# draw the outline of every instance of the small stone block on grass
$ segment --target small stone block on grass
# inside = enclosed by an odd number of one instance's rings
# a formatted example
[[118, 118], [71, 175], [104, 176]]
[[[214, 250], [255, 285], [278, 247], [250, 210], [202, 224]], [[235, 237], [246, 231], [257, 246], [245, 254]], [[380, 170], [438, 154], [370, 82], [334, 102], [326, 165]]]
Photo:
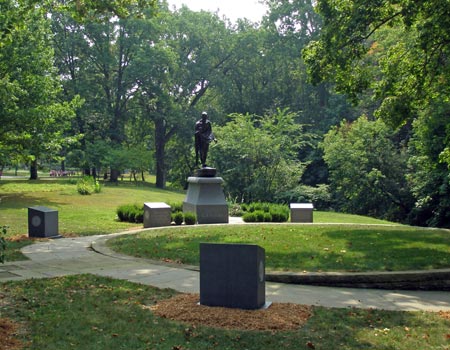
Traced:
[[291, 222], [300, 223], [312, 223], [313, 221], [313, 210], [314, 208], [312, 203], [291, 203], [290, 206], [290, 210]]
[[38, 206], [34, 207], [28, 207], [28, 230], [30, 238], [53, 238], [60, 237], [58, 230], [58, 212], [57, 210], [42, 206]]
[[171, 222], [171, 208], [168, 204], [160, 202], [148, 202], [144, 204], [144, 221], [143, 219], [144, 228], [159, 227], [166, 226], [170, 226]]

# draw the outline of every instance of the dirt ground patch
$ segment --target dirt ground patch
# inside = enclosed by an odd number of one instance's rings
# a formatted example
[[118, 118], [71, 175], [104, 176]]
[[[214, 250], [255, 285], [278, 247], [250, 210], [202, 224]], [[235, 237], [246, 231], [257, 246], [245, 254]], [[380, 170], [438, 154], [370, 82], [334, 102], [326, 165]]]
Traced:
[[439, 314], [442, 318], [449, 320], [450, 320], [450, 311], [440, 311]]
[[18, 350], [23, 348], [23, 343], [16, 338], [19, 326], [12, 321], [6, 318], [0, 318], [0, 350]]
[[185, 323], [194, 326], [202, 325], [216, 328], [246, 330], [277, 331], [284, 331], [297, 329], [304, 325], [312, 314], [312, 308], [309, 306], [286, 303], [273, 303], [268, 309], [254, 310], [246, 310], [216, 307], [203, 306], [198, 304], [200, 298], [198, 294], [180, 294], [170, 299], [164, 300], [149, 308], [156, 314], [161, 317]]

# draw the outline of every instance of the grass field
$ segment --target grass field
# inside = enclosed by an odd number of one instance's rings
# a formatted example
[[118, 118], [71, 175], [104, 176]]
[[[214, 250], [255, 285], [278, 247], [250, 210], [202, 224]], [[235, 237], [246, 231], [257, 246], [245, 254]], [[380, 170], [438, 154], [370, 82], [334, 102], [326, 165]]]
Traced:
[[1, 317], [14, 321], [18, 327], [14, 337], [21, 340], [27, 349], [46, 350], [74, 349], [93, 350], [128, 349], [196, 350], [217, 349], [225, 350], [242, 349], [252, 350], [305, 349], [328, 350], [385, 349], [407, 350], [418, 349], [449, 349], [450, 314], [441, 313], [409, 312], [313, 307], [312, 315], [305, 325], [293, 331], [250, 331], [218, 329], [181, 323], [158, 317], [151, 311], [150, 306], [175, 294], [172, 290], [162, 290], [138, 284], [88, 275], [79, 275], [52, 279], [32, 280], [0, 284]]
[[256, 225], [244, 224], [201, 227], [178, 227], [146, 231], [133, 235], [122, 236], [108, 241], [108, 245], [114, 250], [129, 255], [159, 260], [170, 260], [186, 264], [199, 265], [199, 246], [200, 242], [257, 244], [265, 249], [267, 268], [273, 270], [308, 271], [385, 271], [424, 270], [450, 267], [450, 233], [446, 230], [434, 230], [401, 226], [364, 225], [342, 224], [322, 225], [272, 224]]
[[[216, 226], [205, 228], [200, 225], [193, 227], [176, 227], [142, 233], [136, 236], [123, 237], [112, 242], [112, 248], [127, 254], [156, 259], [168, 259], [189, 264], [198, 264], [198, 244], [203, 241], [214, 242], [254, 243], [265, 248], [268, 268], [277, 270], [312, 271], [390, 271], [410, 269], [426, 269], [450, 267], [450, 235], [448, 230], [435, 230], [415, 228], [361, 216], [315, 211], [314, 216], [315, 225], [295, 225], [291, 224], [277, 225], [267, 225]], [[157, 189], [152, 184], [121, 181], [117, 185], [105, 183], [100, 193], [89, 195], [78, 195], [76, 184], [77, 179], [50, 178], [37, 181], [19, 180], [0, 180], [0, 225], [7, 225], [9, 238], [25, 237], [24, 241], [13, 239], [8, 245], [6, 260], [10, 261], [23, 259], [18, 249], [31, 242], [27, 239], [28, 223], [28, 207], [41, 205], [57, 209], [59, 217], [59, 232], [64, 236], [78, 236], [113, 233], [143, 227], [138, 224], [119, 222], [116, 217], [116, 208], [123, 204], [151, 202], [181, 202], [185, 196], [184, 192]], [[370, 226], [383, 224], [388, 226]]]
[[81, 195], [77, 193], [76, 179], [50, 179], [34, 181], [24, 180], [0, 180], [0, 224], [9, 226], [8, 236], [27, 235], [28, 229], [28, 207], [39, 206], [45, 206], [58, 210], [59, 231], [63, 236], [75, 235], [79, 236], [111, 233], [129, 229], [138, 225], [116, 221], [116, 210], [118, 205], [149, 202], [178, 202], [184, 200], [184, 193], [179, 191], [161, 190], [149, 184], [136, 184], [132, 182], [124, 181], [117, 185], [105, 183], [100, 193], [89, 195]]
[[[243, 349], [339, 349], [345, 350], [368, 349], [450, 349], [450, 313], [404, 312], [314, 307], [312, 315], [305, 325], [296, 330], [275, 332], [259, 331], [226, 330], [180, 323], [156, 316], [149, 307], [160, 301], [175, 295], [175, 291], [89, 275], [77, 275], [65, 277], [0, 283], [0, 349], [8, 345], [5, 341], [12, 341], [16, 348], [56, 350], [63, 349], [160, 349], [164, 350]], [[153, 258], [158, 258], [155, 253], [196, 264], [198, 241], [253, 242], [266, 247], [267, 263], [278, 269], [291, 268], [302, 258], [308, 265], [297, 266], [298, 269], [403, 269], [410, 260], [424, 268], [449, 265], [449, 233], [444, 230], [426, 230], [401, 226], [368, 226], [385, 222], [365, 217], [323, 212], [314, 212], [315, 223], [342, 223], [337, 225], [256, 225], [192, 227], [180, 227], [149, 231], [114, 243], [131, 250], [146, 248]], [[60, 231], [63, 235], [87, 235], [116, 232], [133, 228], [137, 225], [117, 222], [114, 211], [121, 204], [155, 201], [178, 202], [183, 200], [184, 192], [158, 190], [149, 184], [137, 185], [128, 182], [104, 186], [101, 193], [83, 197], [77, 193], [74, 180], [41, 180], [36, 182], [1, 179], [0, 184], [0, 225], [9, 225], [8, 238], [27, 234], [27, 207], [41, 205], [55, 208], [59, 211]], [[9, 243], [8, 253], [31, 241]]]

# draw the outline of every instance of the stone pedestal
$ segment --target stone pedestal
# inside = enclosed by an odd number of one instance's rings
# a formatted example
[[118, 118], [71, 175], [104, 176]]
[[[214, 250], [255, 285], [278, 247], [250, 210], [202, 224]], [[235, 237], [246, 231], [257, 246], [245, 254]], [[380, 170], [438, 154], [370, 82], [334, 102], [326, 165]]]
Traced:
[[34, 207], [28, 207], [28, 225], [29, 237], [36, 238], [57, 238], [61, 237], [58, 232], [58, 212], [57, 210], [42, 206], [38, 206]]
[[312, 223], [313, 221], [313, 204], [311, 203], [291, 203], [290, 206], [290, 210], [291, 222], [302, 223]]
[[266, 305], [265, 296], [265, 253], [264, 249], [256, 245], [240, 244], [224, 244], [200, 243], [200, 305], [217, 306], [233, 308], [250, 309], [257, 309], [262, 308]]
[[188, 189], [185, 201], [183, 203], [183, 212], [192, 212], [196, 214], [198, 224], [222, 223], [229, 223], [228, 207], [222, 187], [223, 179], [219, 177], [188, 177]]
[[167, 226], [171, 226], [171, 208], [168, 204], [164, 203], [156, 202], [148, 202], [144, 204], [144, 221], [143, 219], [144, 228], [156, 227]]

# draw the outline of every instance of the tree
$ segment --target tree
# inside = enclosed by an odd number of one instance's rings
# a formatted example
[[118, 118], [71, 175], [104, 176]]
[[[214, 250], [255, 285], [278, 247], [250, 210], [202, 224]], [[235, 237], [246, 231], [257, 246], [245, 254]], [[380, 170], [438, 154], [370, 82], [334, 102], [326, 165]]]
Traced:
[[[312, 43], [303, 51], [312, 81], [319, 82], [328, 79], [335, 81], [338, 90], [346, 93], [357, 103], [363, 92], [369, 92], [377, 103], [375, 115], [395, 127], [401, 126], [410, 132], [405, 133], [404, 144], [411, 137], [409, 164], [412, 170], [409, 174], [411, 188], [416, 200], [416, 206], [411, 214], [412, 221], [418, 224], [446, 225], [445, 212], [450, 211], [450, 204], [447, 200], [447, 179], [449, 175], [447, 152], [450, 135], [448, 112], [443, 106], [448, 103], [450, 94], [448, 81], [450, 77], [450, 66], [448, 58], [450, 51], [450, 2], [437, 0], [421, 1], [397, 0], [367, 2], [360, 0], [349, 1], [319, 0], [316, 7], [323, 18], [323, 28], [320, 38]], [[416, 176], [426, 172], [428, 176]]]
[[277, 110], [276, 112], [260, 117], [252, 115], [235, 114], [231, 115], [231, 121], [221, 127], [215, 127], [214, 131], [219, 142], [211, 148], [210, 152], [213, 163], [225, 180], [225, 191], [232, 198], [238, 201], [272, 201], [278, 192], [290, 190], [298, 184], [304, 167], [296, 158], [297, 152], [303, 144], [305, 137], [301, 132], [301, 126], [295, 123], [295, 114], [285, 110]]
[[409, 155], [407, 176], [408, 182], [415, 199], [415, 204], [410, 216], [410, 220], [413, 224], [423, 226], [450, 227], [450, 178], [449, 159], [445, 159], [445, 148], [449, 146], [450, 109], [447, 102], [435, 101], [419, 115], [413, 124], [414, 133], [409, 144]]
[[398, 220], [405, 220], [412, 207], [412, 198], [408, 190], [404, 173], [406, 165], [406, 156], [398, 151], [393, 139], [394, 133], [382, 120], [370, 121], [364, 116], [351, 124], [344, 120], [339, 126], [332, 129], [326, 134], [322, 145], [324, 152], [324, 159], [329, 168], [331, 185], [335, 196], [335, 202], [338, 208], [346, 212]]
[[[107, 142], [111, 148], [120, 148], [126, 142], [126, 124], [133, 118], [129, 105], [137, 90], [139, 69], [130, 69], [133, 65], [133, 60], [139, 48], [144, 42], [148, 38], [141, 23], [152, 17], [153, 9], [146, 9], [144, 18], [129, 17], [104, 20], [99, 17], [80, 23], [76, 21], [67, 12], [56, 12], [53, 16], [54, 43], [57, 50], [57, 64], [64, 83], [64, 90], [68, 98], [76, 94], [82, 96], [85, 101], [83, 109], [79, 110], [73, 126], [74, 132], [83, 134], [84, 138], [81, 145], [83, 150], [87, 150], [87, 145], [103, 140]], [[117, 181], [119, 173], [118, 169], [111, 169], [111, 181]]]
[[[379, 0], [369, 2], [362, 0], [345, 1], [331, 0], [318, 0], [316, 8], [323, 18], [322, 31], [319, 40], [312, 41], [304, 51], [305, 59], [308, 65], [311, 78], [315, 83], [328, 79], [335, 80], [338, 89], [357, 99], [358, 94], [370, 87], [374, 89], [377, 97], [382, 100], [379, 114], [396, 127], [414, 118], [416, 109], [421, 107], [426, 101], [439, 95], [448, 96], [448, 83], [444, 89], [442, 82], [448, 80], [450, 66], [447, 59], [450, 49], [450, 5], [447, 1], [431, 0], [426, 1], [392, 0], [385, 1]], [[390, 28], [397, 33], [397, 43], [384, 47], [383, 38], [379, 33]], [[374, 62], [367, 59], [375, 50], [379, 51], [378, 63], [382, 74], [375, 79], [371, 71]]]
[[50, 33], [49, 22], [42, 10], [38, 8], [33, 12], [28, 12], [29, 18], [23, 18], [23, 27], [13, 30], [8, 37], [12, 40], [3, 42], [0, 58], [0, 74], [2, 78], [0, 84], [0, 117], [2, 122], [0, 128], [0, 149], [7, 154], [7, 158], [19, 158], [30, 163], [30, 179], [36, 179], [38, 159], [45, 157], [51, 159], [56, 156], [63, 144], [72, 142], [75, 138], [66, 138], [63, 134], [68, 127], [74, 112], [80, 101], [76, 98], [63, 104], [59, 98], [60, 90], [59, 81], [53, 66], [53, 52], [50, 47]]
[[223, 68], [230, 56], [227, 40], [230, 34], [224, 23], [217, 16], [207, 12], [194, 12], [184, 7], [174, 13], [162, 11], [160, 15], [147, 23], [149, 36], [147, 43], [142, 45], [136, 57], [134, 68], [138, 73], [136, 102], [139, 107], [141, 122], [148, 126], [149, 120], [153, 126], [156, 169], [156, 185], [162, 189], [165, 185], [168, 171], [166, 146], [175, 135], [184, 139], [184, 143], [191, 144], [194, 122], [200, 113], [196, 106], [210, 88], [216, 84]]

